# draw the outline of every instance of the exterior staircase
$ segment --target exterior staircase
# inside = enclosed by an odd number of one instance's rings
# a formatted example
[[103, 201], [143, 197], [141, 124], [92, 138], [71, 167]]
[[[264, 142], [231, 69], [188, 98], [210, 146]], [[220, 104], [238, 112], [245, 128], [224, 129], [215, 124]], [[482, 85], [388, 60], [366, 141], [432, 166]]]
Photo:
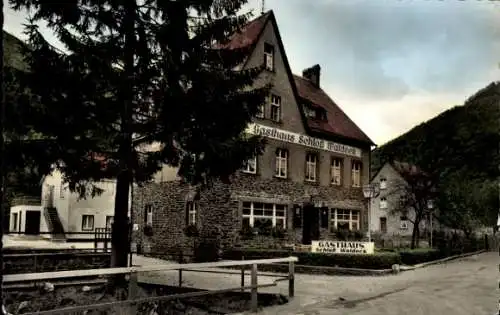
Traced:
[[46, 207], [44, 212], [46, 220], [48, 225], [49, 231], [53, 233], [51, 238], [55, 241], [57, 240], [61, 241], [65, 241], [66, 239], [64, 229], [59, 217], [57, 210], [55, 207]]

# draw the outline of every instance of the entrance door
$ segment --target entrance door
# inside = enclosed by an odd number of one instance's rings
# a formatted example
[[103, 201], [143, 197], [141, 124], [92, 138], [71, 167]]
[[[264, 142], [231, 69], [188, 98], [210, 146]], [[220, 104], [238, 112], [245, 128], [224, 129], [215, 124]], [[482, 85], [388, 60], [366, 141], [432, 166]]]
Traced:
[[313, 204], [304, 205], [303, 212], [303, 232], [302, 243], [305, 245], [310, 245], [312, 240], [318, 240], [320, 232], [319, 229], [319, 209], [315, 208]]
[[26, 219], [25, 228], [25, 234], [36, 235], [38, 235], [40, 231], [40, 215], [41, 215], [40, 211], [26, 211], [26, 216], [25, 221]]

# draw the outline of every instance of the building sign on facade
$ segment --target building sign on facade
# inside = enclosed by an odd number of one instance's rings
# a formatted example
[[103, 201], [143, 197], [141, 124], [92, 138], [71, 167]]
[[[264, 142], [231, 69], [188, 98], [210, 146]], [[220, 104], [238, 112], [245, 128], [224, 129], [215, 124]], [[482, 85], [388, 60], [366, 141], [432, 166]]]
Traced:
[[320, 241], [312, 241], [311, 247], [311, 251], [315, 253], [338, 254], [374, 254], [374, 247], [375, 247], [373, 242], [361, 242], [339, 241], [333, 241], [324, 240]]
[[286, 142], [293, 143], [317, 149], [357, 157], [361, 157], [361, 149], [337, 143], [300, 134], [287, 131], [280, 129], [253, 123], [251, 123], [247, 129], [248, 133]]

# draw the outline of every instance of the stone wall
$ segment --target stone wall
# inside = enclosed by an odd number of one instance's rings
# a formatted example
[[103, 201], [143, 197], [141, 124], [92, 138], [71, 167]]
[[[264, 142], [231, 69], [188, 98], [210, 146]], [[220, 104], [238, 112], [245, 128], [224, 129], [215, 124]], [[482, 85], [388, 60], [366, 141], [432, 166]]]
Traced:
[[[255, 175], [242, 173], [234, 176], [229, 184], [214, 182], [212, 186], [203, 190], [197, 190], [179, 181], [156, 183], [151, 183], [135, 190], [134, 201], [134, 220], [139, 226], [139, 230], [134, 232], [134, 240], [145, 253], [166, 253], [184, 247], [188, 248], [192, 247], [193, 239], [184, 235], [186, 224], [186, 203], [190, 200], [196, 200], [198, 204], [198, 213], [197, 226], [202, 236], [217, 236], [224, 248], [240, 245], [245, 246], [254, 244], [271, 247], [275, 247], [279, 244], [296, 243], [301, 242], [301, 229], [293, 228], [293, 205], [301, 205], [311, 201], [311, 194], [314, 190], [313, 202], [320, 202], [324, 207], [360, 210], [361, 214], [360, 225], [364, 231], [367, 227], [366, 208], [361, 188], [350, 188], [299, 183], [288, 179], [263, 179]], [[242, 212], [241, 205], [245, 201], [284, 204], [288, 205], [286, 238], [281, 240], [271, 237], [256, 237], [249, 239], [243, 239], [240, 235], [242, 224]], [[153, 232], [151, 236], [146, 236], [143, 231], [145, 214], [144, 209], [147, 204], [151, 204], [153, 208]], [[322, 229], [321, 238], [331, 238], [332, 236], [327, 229]]]

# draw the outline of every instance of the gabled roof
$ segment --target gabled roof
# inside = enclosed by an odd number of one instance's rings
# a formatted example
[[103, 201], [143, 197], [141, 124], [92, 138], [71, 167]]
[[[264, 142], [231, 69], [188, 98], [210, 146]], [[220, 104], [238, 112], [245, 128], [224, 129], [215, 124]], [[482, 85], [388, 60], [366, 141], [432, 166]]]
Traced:
[[309, 79], [294, 74], [294, 80], [300, 97], [313, 105], [325, 109], [327, 120], [307, 119], [307, 124], [311, 131], [336, 135], [370, 144], [374, 144], [372, 140], [367, 136], [321, 88], [315, 86]]
[[407, 178], [412, 177], [418, 175], [427, 176], [425, 175], [429, 175], [425, 172], [419, 167], [413, 164], [407, 162], [403, 162], [395, 160], [391, 162], [387, 162], [371, 177], [370, 181], [373, 181], [381, 171], [386, 165], [390, 165], [404, 180], [407, 180]]
[[268, 21], [272, 21], [275, 27], [278, 40], [287, 72], [290, 80], [291, 85], [298, 103], [303, 99], [309, 102], [314, 106], [323, 108], [326, 112], [327, 116], [327, 121], [322, 121], [306, 118], [301, 105], [299, 108], [306, 130], [317, 133], [355, 140], [366, 144], [373, 145], [373, 141], [358, 127], [322, 89], [315, 86], [307, 79], [297, 75], [292, 75], [287, 57], [281, 39], [273, 11], [271, 10], [251, 21], [237, 33], [230, 37], [230, 41], [223, 47], [233, 49], [245, 47], [249, 45], [255, 45], [259, 39]]
[[228, 43], [222, 46], [223, 48], [230, 49], [236, 49], [246, 47], [255, 44], [259, 38], [269, 18], [273, 11], [269, 11], [257, 18], [251, 21], [246, 25], [238, 32], [232, 35]]

